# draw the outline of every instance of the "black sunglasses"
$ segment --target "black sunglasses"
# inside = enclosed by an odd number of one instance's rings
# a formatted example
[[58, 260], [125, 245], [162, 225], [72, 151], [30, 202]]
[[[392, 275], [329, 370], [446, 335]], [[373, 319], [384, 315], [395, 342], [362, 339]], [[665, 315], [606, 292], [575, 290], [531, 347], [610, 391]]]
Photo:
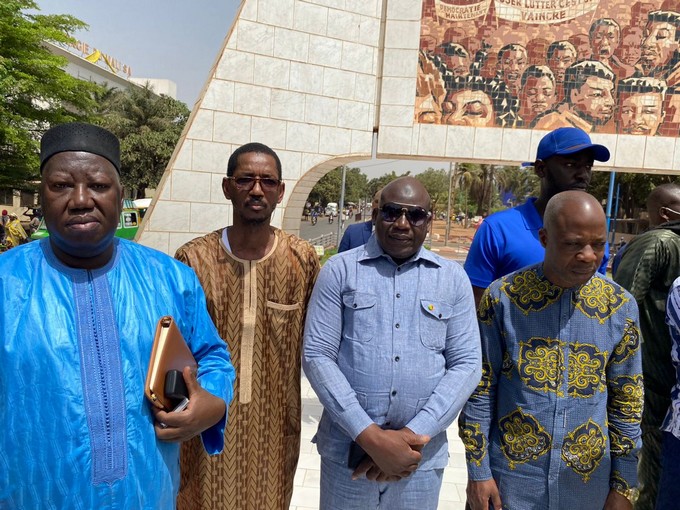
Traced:
[[388, 203], [382, 206], [380, 210], [381, 214], [383, 220], [389, 223], [395, 222], [405, 214], [408, 221], [412, 226], [420, 226], [424, 224], [430, 216], [432, 214], [421, 207], [415, 206], [408, 207], [401, 205]]
[[277, 189], [281, 181], [275, 178], [259, 177], [227, 177], [227, 179], [232, 180], [239, 190], [248, 191], [252, 190], [256, 182], [259, 182], [261, 189], [267, 191], [272, 191]]

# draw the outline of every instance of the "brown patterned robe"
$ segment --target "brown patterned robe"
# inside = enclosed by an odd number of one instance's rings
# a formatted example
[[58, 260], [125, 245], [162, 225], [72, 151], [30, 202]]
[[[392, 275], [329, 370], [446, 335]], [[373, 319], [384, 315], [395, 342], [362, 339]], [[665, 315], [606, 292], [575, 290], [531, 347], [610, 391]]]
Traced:
[[194, 269], [205, 291], [208, 310], [222, 338], [227, 341], [237, 375], [233, 400], [229, 408], [224, 450], [222, 454], [210, 457], [205, 453], [198, 437], [182, 445], [181, 454], [181, 482], [178, 503], [178, 510], [217, 509], [269, 510], [288, 510], [293, 490], [293, 480], [299, 455], [301, 408], [300, 380], [301, 372], [300, 363], [305, 311], [319, 268], [318, 256], [309, 243], [275, 228], [275, 241], [272, 250], [262, 259], [250, 261], [238, 259], [226, 250], [221, 238], [221, 230], [191, 241], [177, 251], [176, 258]]

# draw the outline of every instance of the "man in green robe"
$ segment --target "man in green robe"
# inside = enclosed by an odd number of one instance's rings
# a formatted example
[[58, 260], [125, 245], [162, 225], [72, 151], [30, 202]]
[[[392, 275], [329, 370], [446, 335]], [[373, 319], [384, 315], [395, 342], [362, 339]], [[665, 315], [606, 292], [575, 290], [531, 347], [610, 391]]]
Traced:
[[654, 510], [658, 485], [661, 473], [660, 461], [662, 432], [660, 428], [671, 401], [670, 392], [676, 380], [671, 360], [671, 341], [668, 327], [665, 322], [666, 300], [670, 286], [680, 273], [680, 184], [671, 183], [658, 186], [650, 194], [646, 202], [651, 229], [635, 238], [627, 245], [613, 278], [634, 296], [638, 304], [642, 337], [643, 370], [645, 395], [642, 422], [642, 442], [638, 471], [638, 481], [640, 489], [640, 496], [635, 506], [635, 510]]

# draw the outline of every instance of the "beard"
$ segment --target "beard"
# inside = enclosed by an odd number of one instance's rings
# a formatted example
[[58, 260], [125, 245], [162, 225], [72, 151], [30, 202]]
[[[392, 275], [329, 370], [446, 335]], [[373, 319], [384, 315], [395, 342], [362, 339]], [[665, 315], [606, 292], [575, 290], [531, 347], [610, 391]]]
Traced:
[[247, 218], [243, 218], [243, 223], [248, 225], [257, 226], [264, 224], [268, 224], [270, 223], [272, 214], [267, 215], [269, 216], [263, 217]]

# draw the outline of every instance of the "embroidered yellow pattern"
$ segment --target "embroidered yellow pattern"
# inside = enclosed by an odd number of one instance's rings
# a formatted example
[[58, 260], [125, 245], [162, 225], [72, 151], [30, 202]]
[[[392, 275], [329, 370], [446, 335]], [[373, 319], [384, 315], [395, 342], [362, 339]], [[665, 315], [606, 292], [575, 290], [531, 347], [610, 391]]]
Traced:
[[501, 374], [505, 376], [509, 381], [512, 377], [512, 374], [514, 363], [510, 354], [509, 351], [504, 351], [502, 361]]
[[483, 296], [481, 300], [479, 305], [477, 314], [478, 316], [478, 320], [486, 324], [491, 324], [492, 321], [495, 314], [494, 305], [499, 301], [494, 301], [491, 297], [490, 293], [486, 292]]
[[624, 328], [624, 332], [621, 340], [614, 350], [610, 361], [613, 363], [621, 363], [625, 361], [637, 352], [640, 347], [641, 336], [640, 331], [632, 319], [626, 319], [626, 324]]
[[480, 395], [488, 395], [490, 389], [492, 378], [493, 377], [491, 364], [487, 361], [482, 361], [482, 375], [477, 387], [475, 390], [475, 394]]
[[623, 434], [617, 427], [610, 423], [609, 425], [610, 449], [611, 454], [613, 457], [629, 455], [631, 451], [635, 448], [635, 443], [633, 439], [628, 436]]
[[629, 490], [631, 488], [627, 481], [623, 478], [621, 474], [618, 470], [614, 470], [610, 476], [610, 488], [617, 489], [623, 491]]
[[464, 426], [459, 427], [459, 435], [465, 447], [466, 460], [479, 466], [480, 466], [487, 453], [488, 446], [486, 437], [482, 434], [480, 424], [476, 423], [471, 423]]
[[510, 469], [515, 469], [516, 465], [537, 459], [550, 450], [552, 438], [532, 415], [523, 413], [520, 407], [499, 420], [499, 428], [501, 448], [509, 463]]
[[554, 392], [560, 396], [564, 396], [563, 387], [565, 370], [563, 348], [565, 344], [557, 339], [533, 337], [526, 342], [520, 342], [519, 358], [517, 366], [520, 378], [529, 388], [543, 392]]
[[620, 287], [616, 287], [606, 280], [598, 277], [593, 277], [588, 283], [581, 287], [578, 294], [574, 294], [575, 307], [588, 317], [597, 320], [602, 324], [609, 318], [628, 301], [624, 289]]
[[609, 393], [608, 414], [621, 420], [627, 422], [639, 422], [641, 419], [643, 404], [644, 392], [642, 375], [638, 374], [633, 376], [625, 375], [619, 376], [609, 381]]
[[605, 454], [607, 439], [599, 425], [595, 423], [591, 418], [587, 423], [582, 424], [570, 433], [565, 436], [564, 442], [562, 448], [561, 457], [569, 467], [582, 477], [583, 481], [587, 482], [592, 474], [599, 465]]
[[510, 300], [515, 305], [521, 310], [524, 315], [528, 315], [531, 312], [537, 312], [542, 310], [559, 299], [564, 289], [553, 285], [547, 280], [543, 278], [534, 270], [520, 272], [514, 275], [512, 280], [504, 279], [500, 289]]
[[606, 380], [605, 365], [608, 353], [600, 351], [595, 345], [576, 342], [569, 344], [568, 383], [568, 388], [567, 392], [570, 396], [586, 398], [591, 397], [598, 392], [604, 392], [606, 388]]

